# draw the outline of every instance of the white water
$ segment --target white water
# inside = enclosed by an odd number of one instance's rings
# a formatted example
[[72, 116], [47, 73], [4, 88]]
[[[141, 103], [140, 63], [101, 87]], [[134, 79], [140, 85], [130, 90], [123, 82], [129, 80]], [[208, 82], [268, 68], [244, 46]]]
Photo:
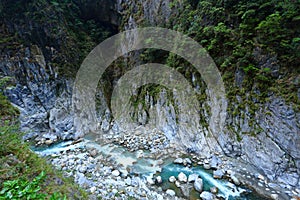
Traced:
[[[53, 154], [57, 154], [63, 151], [70, 150], [78, 148], [84, 148], [84, 147], [97, 149], [101, 154], [107, 156], [111, 156], [114, 160], [118, 164], [122, 165], [125, 170], [128, 166], [132, 168], [132, 172], [139, 174], [153, 174], [160, 171], [161, 169], [158, 164], [158, 160], [154, 160], [147, 158], [138, 158], [140, 153], [133, 152], [129, 152], [125, 149], [119, 146], [112, 144], [103, 145], [103, 146], [96, 143], [92, 141], [86, 139], [81, 142], [74, 144], [70, 141], [62, 142], [45, 149], [35, 149], [35, 152], [39, 154], [44, 156]], [[146, 155], [148, 153], [143, 153]]]
[[173, 166], [167, 170], [179, 172], [184, 172], [188, 174], [190, 174], [194, 173], [199, 175], [200, 177], [208, 182], [218, 188], [220, 194], [221, 192], [221, 196], [228, 200], [230, 196], [232, 197], [241, 196], [239, 195], [247, 190], [234, 186], [236, 185], [229, 183], [231, 182], [227, 182], [219, 180], [213, 178], [212, 175], [200, 169], [192, 169], [187, 167]]
[[72, 141], [66, 141], [52, 146], [48, 148], [40, 150], [38, 148], [34, 148], [34, 151], [38, 154], [45, 156], [53, 154], [61, 153], [59, 152], [70, 150], [79, 148], [83, 148], [84, 147], [83, 143], [71, 144], [74, 142]]

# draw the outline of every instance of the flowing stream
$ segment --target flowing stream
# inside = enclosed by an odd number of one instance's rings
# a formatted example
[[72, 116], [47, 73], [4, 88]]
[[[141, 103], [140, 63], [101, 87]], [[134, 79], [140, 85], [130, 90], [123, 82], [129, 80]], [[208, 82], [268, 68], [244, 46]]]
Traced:
[[[226, 180], [222, 180], [214, 179], [210, 171], [202, 168], [198, 166], [189, 168], [181, 165], [173, 164], [171, 160], [158, 160], [152, 159], [147, 157], [148, 152], [139, 151], [133, 152], [129, 152], [124, 148], [120, 146], [112, 144], [100, 145], [90, 140], [86, 139], [74, 145], [72, 141], [66, 141], [58, 143], [46, 148], [33, 148], [33, 150], [39, 154], [44, 156], [53, 154], [72, 149], [90, 147], [95, 148], [104, 155], [112, 157], [116, 163], [121, 165], [125, 168], [130, 168], [132, 173], [137, 174], [145, 178], [149, 177], [153, 177], [153, 175], [158, 174], [162, 177], [164, 184], [163, 189], [172, 188], [168, 180], [169, 176], [173, 176], [177, 177], [180, 172], [184, 172], [187, 176], [193, 173], [198, 174], [203, 180], [204, 190], [208, 192], [211, 187], [218, 187], [218, 196], [220, 196], [227, 200], [264, 200], [265, 198], [260, 196], [254, 192], [246, 188], [238, 187]], [[195, 195], [199, 198], [199, 192]]]

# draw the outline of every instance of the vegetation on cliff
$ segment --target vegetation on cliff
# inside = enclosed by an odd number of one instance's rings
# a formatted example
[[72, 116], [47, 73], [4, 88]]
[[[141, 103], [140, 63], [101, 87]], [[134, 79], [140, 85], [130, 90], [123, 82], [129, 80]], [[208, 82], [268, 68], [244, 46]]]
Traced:
[[[268, 1], [264, 0], [254, 1], [237, 1], [233, 0], [229, 1], [211, 0], [187, 0], [180, 6], [178, 1], [173, 1], [172, 6], [178, 6], [180, 11], [172, 16], [169, 27], [187, 34], [198, 41], [205, 48], [206, 48], [217, 64], [222, 72], [229, 92], [229, 98], [234, 98], [235, 94], [242, 94], [246, 92], [251, 92], [255, 96], [266, 98], [273, 93], [286, 98], [286, 100], [293, 102], [297, 105], [300, 103], [297, 94], [299, 86], [300, 54], [300, 5], [299, 1]], [[237, 80], [236, 73], [242, 74], [240, 80]], [[233, 87], [233, 82], [235, 82], [236, 87]]]
[[58, 200], [69, 199], [85, 199], [86, 195], [84, 191], [77, 186], [70, 178], [65, 178], [60, 171], [54, 170], [53, 166], [49, 165], [46, 161], [30, 150], [29, 145], [26, 143], [22, 142], [22, 138], [23, 133], [20, 133], [19, 129], [18, 120], [19, 111], [15, 107], [14, 108], [3, 94], [3, 89], [9, 85], [10, 78], [6, 77], [0, 77], [0, 199], [34, 199], [38, 200], [45, 199]]

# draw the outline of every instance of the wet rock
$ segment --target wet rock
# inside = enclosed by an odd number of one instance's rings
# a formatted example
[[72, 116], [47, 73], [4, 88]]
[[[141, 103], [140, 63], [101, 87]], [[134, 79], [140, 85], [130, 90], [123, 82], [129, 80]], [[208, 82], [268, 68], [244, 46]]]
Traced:
[[90, 188], [90, 191], [93, 195], [96, 191], [98, 189], [94, 186]]
[[191, 190], [193, 186], [188, 184], [183, 184], [185, 185], [181, 185], [180, 188], [182, 193], [184, 197], [189, 198]]
[[200, 198], [203, 200], [214, 200], [215, 199], [215, 195], [209, 192], [205, 191], [204, 191], [200, 194]]
[[178, 180], [181, 182], [187, 182], [187, 176], [182, 172], [180, 172], [178, 176]]
[[166, 194], [167, 194], [171, 196], [175, 196], [176, 194], [174, 190], [168, 189], [166, 190]]
[[176, 187], [178, 187], [178, 189], [181, 185], [180, 182], [176, 180], [175, 183]]
[[191, 162], [190, 158], [186, 158], [183, 160], [183, 164], [184, 166], [191, 165], [192, 164], [192, 160]]
[[213, 171], [213, 178], [220, 179], [224, 176], [224, 174], [223, 170], [215, 170], [217, 171]]
[[46, 139], [45, 144], [49, 146], [50, 145], [54, 143], [54, 141], [50, 139], [48, 140], [47, 141]]
[[117, 170], [113, 170], [111, 173], [113, 176], [118, 177], [120, 174], [121, 173]]
[[169, 178], [169, 182], [174, 183], [176, 180], [177, 179], [173, 176], [172, 176], [170, 177]]
[[217, 194], [218, 192], [218, 188], [216, 187], [212, 187], [211, 189], [210, 187], [210, 192], [214, 194]]
[[278, 194], [271, 194], [271, 198], [274, 200], [279, 200], [279, 198]]
[[86, 173], [87, 169], [87, 166], [83, 165], [85, 166], [80, 166], [78, 170], [78, 171], [82, 173]]
[[233, 174], [231, 174], [230, 177], [235, 185], [240, 185], [240, 182], [238, 178]]
[[197, 179], [195, 178], [198, 178], [198, 175], [196, 174], [190, 174], [188, 177], [188, 182], [193, 182]]
[[[148, 176], [146, 179], [148, 184], [153, 185], [155, 184], [155, 182], [152, 178]], [[156, 180], [158, 184], [162, 183], [161, 177], [160, 176], [156, 178]]]
[[156, 179], [156, 181], [158, 184], [162, 183], [162, 177], [161, 176], [157, 176]]
[[182, 158], [178, 158], [174, 160], [174, 164], [182, 164], [183, 163], [183, 159]]
[[202, 192], [203, 188], [203, 180], [201, 178], [197, 177], [195, 180], [194, 185], [195, 190], [199, 192]]

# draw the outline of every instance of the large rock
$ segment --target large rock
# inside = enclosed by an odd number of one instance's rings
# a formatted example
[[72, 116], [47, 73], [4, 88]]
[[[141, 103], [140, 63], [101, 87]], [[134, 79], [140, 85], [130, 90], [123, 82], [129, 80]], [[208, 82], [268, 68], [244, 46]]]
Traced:
[[215, 170], [217, 171], [213, 171], [213, 178], [220, 179], [224, 176], [224, 171], [222, 170]]
[[120, 174], [121, 173], [117, 170], [114, 170], [111, 172], [113, 176], [118, 177]]
[[187, 182], [187, 176], [182, 172], [180, 172], [178, 176], [178, 180], [181, 182]]
[[198, 178], [198, 175], [196, 174], [190, 174], [188, 177], [188, 182], [193, 182], [197, 179], [195, 178]]
[[190, 158], [185, 158], [183, 161], [183, 165], [185, 166], [193, 164], [192, 163], [192, 162]]
[[233, 174], [231, 174], [230, 177], [235, 185], [240, 185], [240, 182], [238, 178]]
[[210, 164], [212, 169], [217, 169], [218, 166], [222, 163], [221, 159], [220, 159], [214, 155], [213, 155], [211, 159], [211, 160]]
[[174, 160], [174, 164], [182, 164], [183, 163], [183, 159], [182, 158], [178, 158]]
[[170, 177], [169, 178], [169, 182], [174, 183], [176, 180], [177, 179], [173, 176], [172, 176]]
[[201, 178], [197, 177], [195, 180], [194, 185], [194, 189], [199, 192], [202, 192], [203, 188], [203, 180]]
[[184, 197], [189, 198], [190, 197], [190, 193], [193, 186], [189, 184], [184, 184], [180, 186], [181, 191]]
[[203, 200], [214, 200], [215, 199], [215, 195], [209, 192], [205, 191], [204, 191], [200, 194], [200, 198]]
[[166, 190], [166, 194], [167, 194], [171, 196], [175, 196], [176, 194], [174, 190], [168, 189]]

